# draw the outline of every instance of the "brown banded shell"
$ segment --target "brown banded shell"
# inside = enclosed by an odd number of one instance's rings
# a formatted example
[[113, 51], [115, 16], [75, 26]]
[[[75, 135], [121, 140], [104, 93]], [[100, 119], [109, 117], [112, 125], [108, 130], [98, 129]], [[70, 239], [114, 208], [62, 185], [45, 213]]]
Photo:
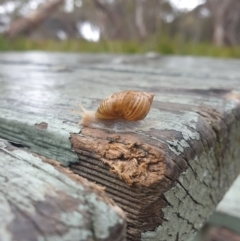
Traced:
[[111, 120], [123, 119], [124, 120], [133, 121], [142, 120], [148, 113], [150, 109], [153, 99], [154, 95], [151, 93], [135, 91], [121, 91], [123, 92], [118, 92], [111, 95], [102, 101], [97, 110], [95, 114], [96, 118], [100, 119]]

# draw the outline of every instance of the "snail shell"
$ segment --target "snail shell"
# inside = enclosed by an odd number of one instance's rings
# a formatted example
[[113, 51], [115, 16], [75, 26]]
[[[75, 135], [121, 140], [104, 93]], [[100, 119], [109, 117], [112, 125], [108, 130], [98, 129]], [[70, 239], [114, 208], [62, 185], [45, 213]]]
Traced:
[[102, 102], [99, 106], [96, 112], [96, 118], [100, 119], [111, 120], [121, 119], [129, 121], [135, 121], [144, 119], [145, 117], [148, 113], [150, 109], [153, 99], [154, 95], [152, 93], [133, 91], [123, 91], [121, 92], [115, 93], [111, 95], [104, 100]]
[[92, 111], [87, 111], [80, 105], [82, 112], [78, 112], [82, 117], [80, 124], [87, 126], [95, 127], [97, 123], [101, 122], [101, 125], [106, 125], [104, 124], [107, 120], [118, 121], [136, 121], [144, 119], [150, 110], [151, 106], [154, 96], [152, 93], [142, 92], [129, 90], [115, 93], [111, 95], [102, 101], [99, 106], [96, 112]]

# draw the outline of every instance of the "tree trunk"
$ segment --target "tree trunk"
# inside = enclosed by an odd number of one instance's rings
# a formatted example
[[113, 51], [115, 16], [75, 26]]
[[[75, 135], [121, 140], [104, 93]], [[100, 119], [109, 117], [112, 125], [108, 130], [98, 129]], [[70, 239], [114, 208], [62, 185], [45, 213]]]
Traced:
[[92, 1], [98, 10], [99, 10], [105, 14], [108, 20], [113, 26], [112, 30], [113, 29], [114, 30], [110, 35], [111, 38], [121, 38], [123, 34], [122, 33], [122, 19], [119, 18], [115, 12], [110, 9], [105, 5], [98, 0], [92, 0]]
[[230, 7], [228, 12], [227, 14], [228, 18], [227, 19], [227, 23], [225, 27], [226, 29], [227, 34], [226, 36], [228, 41], [230, 45], [234, 46], [238, 44], [239, 42], [239, 33], [238, 28], [240, 21], [239, 10], [240, 12], [240, 3], [239, 1], [235, 1], [231, 7]]
[[51, 14], [57, 10], [60, 5], [64, 3], [64, 0], [54, 0], [52, 1], [48, 1], [44, 3], [37, 9], [33, 12], [28, 15], [21, 18], [17, 20], [10, 24], [9, 28], [5, 33], [10, 39], [14, 38], [20, 34], [24, 33], [25, 32], [30, 32], [35, 30], [35, 28], [45, 21]]
[[225, 33], [224, 31], [222, 19], [220, 19], [222, 18], [218, 19], [218, 21], [215, 21], [214, 28], [213, 38], [214, 44], [220, 47], [224, 46], [224, 39]]
[[233, 1], [231, 0], [226, 1], [218, 0], [208, 0], [209, 8], [211, 9], [213, 16], [213, 41], [215, 45], [220, 47], [223, 46], [224, 46], [225, 31], [224, 24], [225, 16], [227, 9], [231, 3]]
[[143, 9], [143, 0], [136, 0], [135, 18], [136, 27], [137, 27], [140, 38], [143, 39], [147, 37], [147, 32], [146, 27], [144, 22]]

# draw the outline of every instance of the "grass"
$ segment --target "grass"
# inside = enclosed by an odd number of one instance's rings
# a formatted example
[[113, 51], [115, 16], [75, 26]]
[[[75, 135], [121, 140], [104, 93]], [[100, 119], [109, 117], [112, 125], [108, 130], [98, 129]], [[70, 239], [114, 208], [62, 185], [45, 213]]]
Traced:
[[75, 39], [65, 41], [43, 40], [31, 40], [26, 38], [22, 38], [9, 41], [9, 40], [3, 37], [0, 37], [0, 51], [18, 51], [37, 50], [50, 51], [73, 52], [110, 53], [126, 53], [130, 54], [137, 53], [145, 53], [149, 51], [157, 52], [163, 54], [193, 55], [196, 56], [207, 56], [227, 58], [240, 58], [240, 46], [234, 47], [217, 47], [210, 43], [201, 43], [195, 44], [190, 42], [186, 42], [180, 41], [178, 38], [172, 39], [165, 36], [157, 39], [156, 37], [143, 42], [137, 41], [100, 41], [96, 43], [92, 42], [88, 42], [83, 40]]

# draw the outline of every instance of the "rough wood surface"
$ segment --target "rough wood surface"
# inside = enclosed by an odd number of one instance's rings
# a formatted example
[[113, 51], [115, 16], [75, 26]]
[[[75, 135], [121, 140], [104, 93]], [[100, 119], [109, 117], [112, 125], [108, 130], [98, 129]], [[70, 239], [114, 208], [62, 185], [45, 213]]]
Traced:
[[88, 181], [65, 170], [59, 166], [53, 161], [54, 166], [48, 164], [46, 158], [44, 163], [40, 158], [22, 150], [13, 147], [7, 142], [0, 139], [0, 178], [1, 182], [0, 189], [0, 240], [9, 241], [14, 240], [21, 241], [48, 240], [65, 241], [107, 240], [105, 241], [120, 240], [125, 240], [126, 227], [123, 211], [116, 206], [105, 194], [101, 187], [90, 183]]
[[[214, 209], [236, 177], [239, 172], [240, 138], [240, 74], [238, 68], [240, 62], [236, 60], [224, 60], [184, 57], [164, 57], [156, 55], [136, 56], [59, 54], [40, 53], [14, 54], [0, 54], [0, 114], [0, 136], [20, 144], [34, 152], [55, 159], [68, 166], [76, 173], [106, 187], [106, 192], [127, 213], [128, 229], [128, 240], [156, 241], [161, 240], [189, 240], [202, 225]], [[152, 109], [146, 119], [146, 128], [135, 128], [127, 132], [117, 132], [76, 126], [79, 117], [71, 113], [71, 109], [76, 107], [80, 101], [86, 109], [95, 110], [103, 98], [115, 92], [126, 89], [142, 90], [153, 92], [155, 96]], [[78, 156], [78, 159], [71, 150], [71, 146]]]

